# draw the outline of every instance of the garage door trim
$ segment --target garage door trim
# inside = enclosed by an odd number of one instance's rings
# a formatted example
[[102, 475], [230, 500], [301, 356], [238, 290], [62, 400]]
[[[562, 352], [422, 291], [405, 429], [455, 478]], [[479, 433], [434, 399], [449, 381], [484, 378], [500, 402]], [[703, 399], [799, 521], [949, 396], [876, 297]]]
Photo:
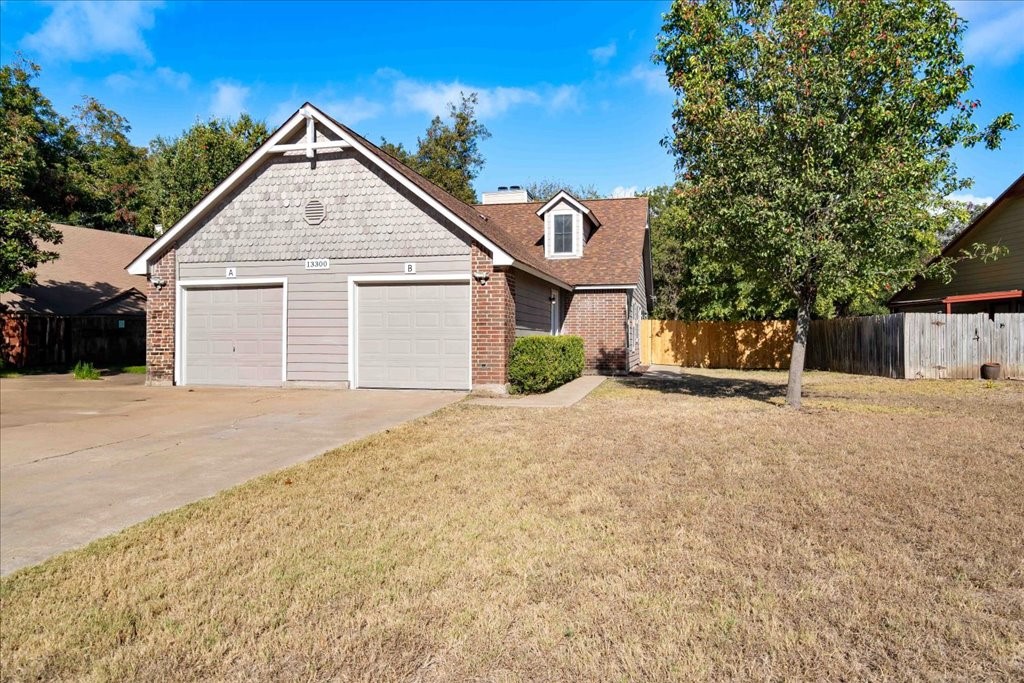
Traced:
[[[467, 273], [438, 273], [436, 274], [384, 275], [353, 275], [348, 277], [348, 353], [349, 385], [351, 389], [359, 388], [358, 377], [358, 351], [357, 346], [358, 306], [358, 298], [359, 285], [364, 284], [465, 283], [471, 283], [471, 275]], [[469, 345], [470, 353], [469, 364], [470, 384], [465, 387], [466, 391], [472, 389], [472, 293], [470, 293], [470, 305]]]
[[189, 288], [238, 288], [254, 286], [278, 286], [282, 287], [281, 360], [281, 381], [285, 382], [287, 377], [288, 277], [261, 277], [259, 278], [231, 278], [178, 280], [176, 284], [175, 309], [175, 343], [174, 382], [178, 385], [187, 385], [187, 377], [185, 372], [187, 352], [186, 346], [187, 332], [186, 327], [187, 315], [185, 294]]

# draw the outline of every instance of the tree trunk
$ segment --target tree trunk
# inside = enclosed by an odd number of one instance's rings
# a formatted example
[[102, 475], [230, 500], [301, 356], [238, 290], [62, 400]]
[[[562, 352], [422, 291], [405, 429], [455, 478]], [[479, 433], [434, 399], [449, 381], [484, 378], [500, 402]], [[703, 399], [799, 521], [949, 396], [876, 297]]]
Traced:
[[798, 304], [796, 327], [791, 355], [786, 401], [788, 406], [799, 411], [801, 405], [802, 376], [805, 363], [806, 347], [809, 334], [811, 302], [803, 297]]

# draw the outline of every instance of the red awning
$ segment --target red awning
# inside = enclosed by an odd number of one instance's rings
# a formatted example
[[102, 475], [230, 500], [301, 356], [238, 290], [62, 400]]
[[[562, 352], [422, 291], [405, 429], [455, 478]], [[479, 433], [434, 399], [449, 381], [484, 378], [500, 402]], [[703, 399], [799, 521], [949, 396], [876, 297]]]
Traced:
[[945, 304], [947, 314], [951, 313], [951, 309], [952, 305], [960, 303], [998, 300], [1019, 298], [1024, 297], [1024, 290], [1017, 289], [1004, 291], [959, 295], [954, 295], [946, 297], [941, 301]]

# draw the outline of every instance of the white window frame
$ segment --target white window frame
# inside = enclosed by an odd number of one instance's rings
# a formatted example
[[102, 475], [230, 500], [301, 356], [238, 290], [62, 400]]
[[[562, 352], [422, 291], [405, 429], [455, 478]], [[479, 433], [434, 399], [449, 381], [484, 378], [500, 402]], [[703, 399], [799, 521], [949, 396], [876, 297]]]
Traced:
[[288, 321], [288, 277], [255, 277], [253, 278], [203, 278], [179, 279], [176, 284], [175, 301], [175, 334], [174, 381], [175, 385], [188, 385], [188, 380], [186, 372], [187, 364], [187, 301], [186, 296], [187, 290], [194, 288], [240, 288], [266, 286], [278, 286], [282, 288], [282, 309], [281, 376], [282, 385], [287, 381]]
[[[551, 210], [545, 215], [545, 256], [549, 259], [562, 259], [581, 258], [583, 249], [583, 218], [581, 213], [568, 207], [562, 207]], [[572, 250], [568, 252], [555, 252], [554, 230], [555, 216], [572, 216]]]

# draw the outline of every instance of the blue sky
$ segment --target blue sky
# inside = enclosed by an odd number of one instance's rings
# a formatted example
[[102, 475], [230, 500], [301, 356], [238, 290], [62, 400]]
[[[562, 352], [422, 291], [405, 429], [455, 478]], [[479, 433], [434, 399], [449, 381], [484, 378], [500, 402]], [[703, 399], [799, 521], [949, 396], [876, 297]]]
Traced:
[[[41, 3], [0, 0], [0, 57], [7, 63], [18, 50], [44, 68], [38, 84], [65, 115], [88, 93], [128, 118], [136, 144], [146, 144], [154, 135], [175, 135], [199, 118], [236, 115], [245, 110], [275, 126], [307, 99], [375, 141], [383, 137], [411, 145], [436, 113], [462, 89], [480, 92], [479, 114], [494, 136], [482, 145], [487, 165], [475, 184], [478, 191], [547, 178], [594, 185], [606, 195], [672, 181], [674, 161], [658, 143], [669, 130], [672, 95], [660, 70], [649, 61], [667, 2], [525, 3], [277, 3], [273, 2], [155, 3]], [[971, 22], [963, 48], [976, 67], [974, 96], [982, 100], [981, 121], [1008, 110], [1024, 125], [1024, 2], [953, 2]], [[975, 178], [974, 197], [993, 197], [1024, 171], [1024, 131], [1016, 131], [1000, 151], [970, 150], [956, 153], [961, 173]]]

